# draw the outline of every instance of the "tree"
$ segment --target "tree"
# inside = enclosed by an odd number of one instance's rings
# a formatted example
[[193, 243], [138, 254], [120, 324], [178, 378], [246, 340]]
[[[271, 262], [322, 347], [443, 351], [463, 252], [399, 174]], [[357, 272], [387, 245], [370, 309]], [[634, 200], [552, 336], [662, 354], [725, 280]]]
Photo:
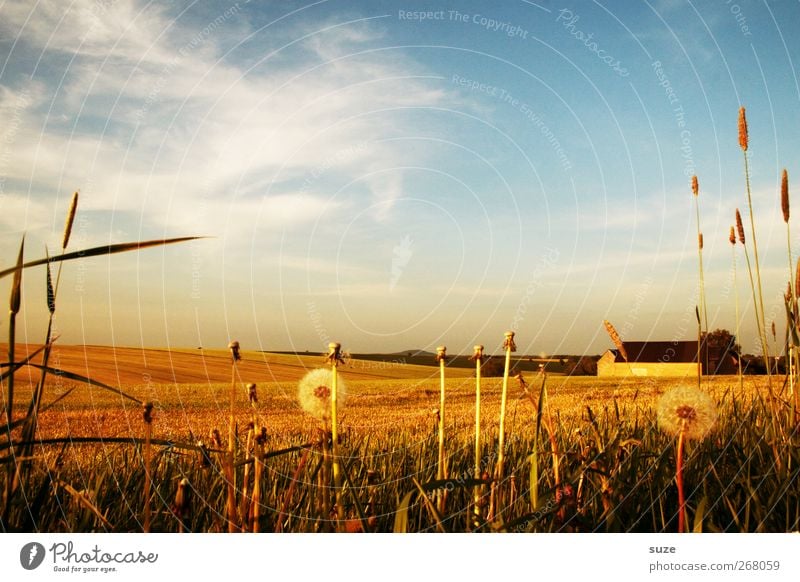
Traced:
[[727, 330], [723, 329], [717, 329], [703, 336], [702, 346], [704, 355], [703, 360], [705, 373], [710, 374], [731, 374], [736, 373], [738, 366], [737, 364], [741, 355], [741, 348], [736, 341], [736, 337]]
[[736, 341], [736, 337], [727, 330], [725, 329], [716, 329], [706, 335], [705, 339], [707, 347], [720, 349], [725, 352], [733, 352], [734, 356], [741, 353], [741, 348]]

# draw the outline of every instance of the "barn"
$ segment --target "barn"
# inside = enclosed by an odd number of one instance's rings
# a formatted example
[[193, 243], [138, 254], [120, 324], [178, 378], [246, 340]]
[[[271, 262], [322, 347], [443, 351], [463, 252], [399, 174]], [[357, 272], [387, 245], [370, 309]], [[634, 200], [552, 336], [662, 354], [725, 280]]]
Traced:
[[[634, 376], [679, 377], [698, 376], [697, 354], [698, 341], [647, 341], [643, 342], [625, 341], [624, 346], [628, 356], [628, 363], [617, 349], [610, 349], [603, 354], [597, 364], [597, 376]], [[707, 363], [706, 368], [713, 374], [736, 374], [736, 358], [722, 348], [706, 347], [704, 342], [700, 360]]]

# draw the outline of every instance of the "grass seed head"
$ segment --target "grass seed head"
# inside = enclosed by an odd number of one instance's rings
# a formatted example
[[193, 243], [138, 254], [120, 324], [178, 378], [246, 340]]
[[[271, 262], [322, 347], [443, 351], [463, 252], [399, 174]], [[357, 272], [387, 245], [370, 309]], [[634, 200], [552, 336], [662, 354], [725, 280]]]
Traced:
[[79, 194], [76, 190], [73, 195], [66, 219], [62, 240], [62, 251], [67, 248], [73, 226], [77, 208]]
[[698, 238], [698, 242], [699, 250], [703, 250], [704, 244], [703, 234], [701, 233], [699, 233]]
[[251, 404], [255, 404], [258, 402], [257, 389], [256, 384], [252, 383], [247, 384], [248, 397]]
[[217, 428], [213, 428], [210, 433], [211, 443], [217, 448], [222, 448], [221, 433]]
[[699, 192], [699, 188], [698, 179], [696, 175], [692, 175], [691, 185], [692, 191], [694, 195], [694, 196], [698, 196]]
[[735, 212], [736, 224], [737, 230], [739, 241], [743, 246], [745, 243], [745, 233], [741, 216], [739, 209], [737, 208]]
[[151, 424], [153, 419], [152, 415], [154, 406], [152, 402], [147, 402], [143, 404], [143, 419], [146, 424]]
[[514, 331], [506, 331], [504, 335], [503, 349], [512, 351], [510, 352], [515, 352], [517, 348], [514, 341], [515, 333]]
[[789, 194], [788, 187], [788, 176], [787, 171], [785, 168], [782, 173], [781, 184], [781, 205], [783, 216], [784, 222], [788, 224], [790, 216]]
[[234, 340], [228, 344], [228, 348], [231, 352], [232, 356], [232, 359], [234, 363], [241, 360], [240, 349], [240, 345], [238, 341]]
[[745, 107], [740, 107], [739, 113], [738, 124], [738, 128], [739, 142], [740, 146], [743, 151], [747, 151], [748, 147], [748, 130], [745, 111]]
[[607, 319], [603, 322], [607, 332], [615, 346], [623, 357], [626, 362], [628, 361], [628, 355], [624, 345], [618, 333], [613, 325]]
[[441, 345], [443, 346], [438, 346], [436, 349], [437, 352], [435, 358], [437, 363], [446, 361], [447, 357], [446, 352], [446, 346]]
[[735, 230], [733, 226], [731, 226], [730, 229], [729, 237], [729, 241], [731, 245], [735, 245], [736, 241]]

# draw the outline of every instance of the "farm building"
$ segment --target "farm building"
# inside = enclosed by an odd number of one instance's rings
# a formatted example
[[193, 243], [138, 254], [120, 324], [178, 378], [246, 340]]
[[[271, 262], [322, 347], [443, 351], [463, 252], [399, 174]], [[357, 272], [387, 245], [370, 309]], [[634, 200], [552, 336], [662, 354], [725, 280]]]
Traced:
[[[627, 363], [618, 349], [610, 349], [603, 354], [597, 364], [597, 376], [662, 376], [679, 377], [696, 376], [698, 372], [697, 355], [697, 341], [665, 341], [631, 342], [625, 341], [624, 346], [628, 356]], [[737, 365], [735, 353], [718, 347], [708, 347], [703, 343], [702, 363], [707, 363], [706, 369], [712, 374], [735, 374]], [[703, 370], [704, 374], [710, 373]]]

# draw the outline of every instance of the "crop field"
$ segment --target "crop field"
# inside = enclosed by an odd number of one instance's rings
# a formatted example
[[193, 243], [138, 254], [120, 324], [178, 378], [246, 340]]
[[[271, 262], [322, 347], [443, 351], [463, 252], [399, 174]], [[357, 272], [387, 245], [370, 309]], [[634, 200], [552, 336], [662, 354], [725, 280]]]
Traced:
[[[490, 477], [497, 464], [502, 378], [481, 379], [480, 455], [475, 456], [475, 379], [465, 370], [445, 370], [444, 467], [438, 475], [437, 442], [441, 386], [438, 367], [415, 366], [387, 368], [376, 379], [356, 361], [340, 368], [347, 398], [341, 401], [337, 442], [343, 482], [338, 488], [331, 473], [331, 427], [305, 410], [298, 398], [298, 382], [308, 367], [322, 365], [321, 356], [258, 355], [246, 352], [235, 368], [233, 412], [230, 407], [231, 381], [156, 383], [159, 359], [181, 362], [198, 356], [192, 351], [62, 348], [62, 364], [78, 352], [85, 355], [90, 375], [109, 380], [117, 373], [126, 378], [147, 361], [148, 381], [122, 385], [121, 393], [61, 377], [48, 379], [27, 482], [4, 524], [7, 530], [74, 531], [143, 531], [146, 466], [149, 459], [148, 531], [674, 531], [677, 523], [675, 477], [676, 438], [658, 427], [658, 398], [686, 382], [663, 378], [598, 379], [528, 374], [509, 379], [505, 431], [505, 472], [499, 484]], [[773, 432], [782, 430], [770, 421], [772, 403], [766, 378], [704, 377], [703, 390], [710, 395], [720, 416], [706, 440], [689, 444], [684, 472], [689, 491], [685, 512], [695, 531], [790, 531], [797, 528], [800, 503], [797, 492], [798, 449], [780, 445]], [[235, 518], [228, 513], [228, 427], [233, 424]], [[224, 353], [205, 355], [210, 377], [233, 369]], [[31, 387], [19, 373], [18, 402], [28, 402]], [[152, 402], [151, 423], [144, 422], [141, 402]], [[274, 366], [286, 381], [267, 381]], [[257, 379], [254, 400], [245, 387]], [[774, 389], [785, 390], [776, 377]]]

